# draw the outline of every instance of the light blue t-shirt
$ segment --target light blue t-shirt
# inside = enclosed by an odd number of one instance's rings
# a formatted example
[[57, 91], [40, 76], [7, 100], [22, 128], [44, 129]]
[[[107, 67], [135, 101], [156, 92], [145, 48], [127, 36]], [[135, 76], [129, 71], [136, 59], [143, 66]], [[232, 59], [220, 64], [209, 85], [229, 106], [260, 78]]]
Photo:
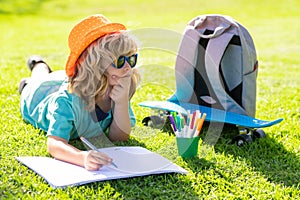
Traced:
[[[21, 104], [21, 113], [25, 121], [42, 130], [47, 132], [47, 136], [56, 136], [64, 139], [68, 141], [80, 137], [80, 136], [89, 137], [104, 133], [110, 125], [113, 117], [111, 111], [109, 111], [107, 117], [98, 122], [98, 121], [94, 119], [92, 115], [94, 114], [85, 109], [85, 104], [77, 95], [69, 93], [67, 89], [68, 87], [68, 82], [66, 77], [61, 75], [57, 76], [53, 73], [48, 79], [41, 81], [31, 82], [26, 85], [22, 92], [20, 106]], [[135, 117], [129, 103], [129, 110], [131, 126], [134, 126], [136, 122]]]

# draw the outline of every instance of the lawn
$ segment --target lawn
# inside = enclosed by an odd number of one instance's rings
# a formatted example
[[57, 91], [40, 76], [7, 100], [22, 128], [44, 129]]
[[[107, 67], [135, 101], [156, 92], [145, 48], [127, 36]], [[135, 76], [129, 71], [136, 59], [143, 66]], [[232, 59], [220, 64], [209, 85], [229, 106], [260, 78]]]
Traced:
[[[169, 0], [161, 1], [150, 0], [146, 1], [131, 0], [127, 1], [116, 0], [104, 1], [90, 0], [86, 2], [78, 0], [53, 1], [29, 0], [0, 0], [0, 7], [0, 53], [0, 107], [0, 199], [300, 199], [300, 78], [300, 72], [298, 68], [300, 64], [300, 41], [298, 36], [300, 31], [300, 2], [295, 0], [262, 1], [256, 0], [250, 2], [245, 0], [236, 1], [228, 0], [194, 1], [190, 0], [177, 2]], [[26, 66], [26, 59], [33, 54], [43, 55], [54, 70], [63, 69], [68, 55], [67, 37], [72, 26], [83, 17], [96, 13], [102, 13], [113, 21], [122, 22], [140, 38], [141, 44], [139, 55], [139, 65], [143, 81], [132, 101], [133, 107], [139, 124], [133, 129], [131, 139], [120, 145], [139, 145], [159, 153], [187, 170], [187, 175], [167, 174], [100, 182], [62, 189], [53, 189], [39, 176], [15, 160], [15, 156], [50, 156], [46, 149], [46, 138], [44, 133], [23, 122], [19, 110], [18, 84], [20, 79], [31, 74]], [[285, 120], [277, 125], [265, 129], [267, 137], [241, 147], [228, 144], [233, 133], [229, 130], [224, 131], [212, 147], [203, 146], [207, 133], [205, 128], [201, 136], [198, 156], [193, 159], [185, 160], [178, 156], [174, 136], [160, 130], [142, 126], [141, 120], [150, 114], [150, 110], [137, 106], [139, 102], [147, 100], [165, 100], [175, 91], [174, 66], [177, 46], [186, 23], [195, 16], [210, 13], [230, 15], [245, 26], [253, 37], [259, 60], [259, 73], [257, 81], [257, 108], [256, 117], [269, 120], [281, 117]]]

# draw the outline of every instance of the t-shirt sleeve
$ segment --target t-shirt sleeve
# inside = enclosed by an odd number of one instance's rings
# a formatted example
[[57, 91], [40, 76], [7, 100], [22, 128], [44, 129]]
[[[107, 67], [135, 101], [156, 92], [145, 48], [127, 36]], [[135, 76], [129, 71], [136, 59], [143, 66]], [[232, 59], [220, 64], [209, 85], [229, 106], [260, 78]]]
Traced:
[[129, 113], [131, 125], [131, 127], [134, 127], [136, 124], [136, 118], [133, 111], [131, 107], [131, 105], [129, 102]]
[[57, 98], [54, 102], [49, 105], [49, 111], [47, 115], [47, 117], [49, 120], [49, 127], [47, 132], [47, 136], [56, 136], [64, 139], [68, 141], [70, 140], [71, 136], [71, 135], [74, 131], [74, 114], [70, 102], [68, 102], [67, 98], [60, 97], [62, 98]]

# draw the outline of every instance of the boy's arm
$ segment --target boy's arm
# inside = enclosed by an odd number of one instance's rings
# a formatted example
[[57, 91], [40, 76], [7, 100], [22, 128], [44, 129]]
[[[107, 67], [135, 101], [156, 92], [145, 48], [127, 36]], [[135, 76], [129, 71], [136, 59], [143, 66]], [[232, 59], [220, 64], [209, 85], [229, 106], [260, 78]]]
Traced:
[[113, 112], [113, 120], [110, 126], [109, 131], [109, 139], [112, 141], [124, 141], [128, 140], [131, 130], [131, 126], [129, 112], [129, 108], [128, 101], [125, 101], [127, 102], [116, 104], [115, 104]]
[[84, 167], [88, 170], [97, 170], [103, 166], [103, 165], [107, 165], [111, 163], [111, 158], [110, 158], [106, 155], [102, 153], [94, 151], [82, 151], [71, 145], [64, 139], [54, 136], [48, 136], [47, 145], [48, 151], [54, 158], [67, 162]]
[[129, 111], [129, 93], [131, 82], [131, 77], [132, 73], [119, 79], [117, 85], [114, 85], [111, 91], [110, 96], [113, 102], [113, 120], [110, 127], [109, 132], [109, 139], [112, 141], [124, 141], [128, 140], [130, 132], [131, 132], [131, 127]]

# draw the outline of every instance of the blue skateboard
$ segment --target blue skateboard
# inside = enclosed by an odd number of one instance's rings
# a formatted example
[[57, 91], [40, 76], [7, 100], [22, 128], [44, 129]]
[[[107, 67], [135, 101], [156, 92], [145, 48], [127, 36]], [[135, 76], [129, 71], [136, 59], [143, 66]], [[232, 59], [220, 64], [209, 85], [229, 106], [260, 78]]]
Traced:
[[[183, 115], [187, 115], [187, 110], [190, 110], [191, 113], [196, 110], [200, 110], [201, 113], [206, 113], [206, 117], [205, 121], [214, 122], [224, 123], [234, 125], [238, 127], [240, 134], [233, 139], [233, 142], [236, 142], [238, 146], [242, 146], [246, 142], [251, 142], [253, 137], [260, 138], [265, 137], [265, 132], [260, 128], [268, 127], [280, 123], [283, 119], [281, 118], [271, 121], [262, 120], [248, 116], [226, 111], [208, 107], [194, 104], [181, 102], [177, 104], [172, 102], [166, 101], [146, 101], [139, 103], [139, 106], [145, 107], [156, 110], [163, 111], [167, 114], [167, 113], [174, 112], [180, 113]], [[144, 122], [145, 123], [145, 117]]]

